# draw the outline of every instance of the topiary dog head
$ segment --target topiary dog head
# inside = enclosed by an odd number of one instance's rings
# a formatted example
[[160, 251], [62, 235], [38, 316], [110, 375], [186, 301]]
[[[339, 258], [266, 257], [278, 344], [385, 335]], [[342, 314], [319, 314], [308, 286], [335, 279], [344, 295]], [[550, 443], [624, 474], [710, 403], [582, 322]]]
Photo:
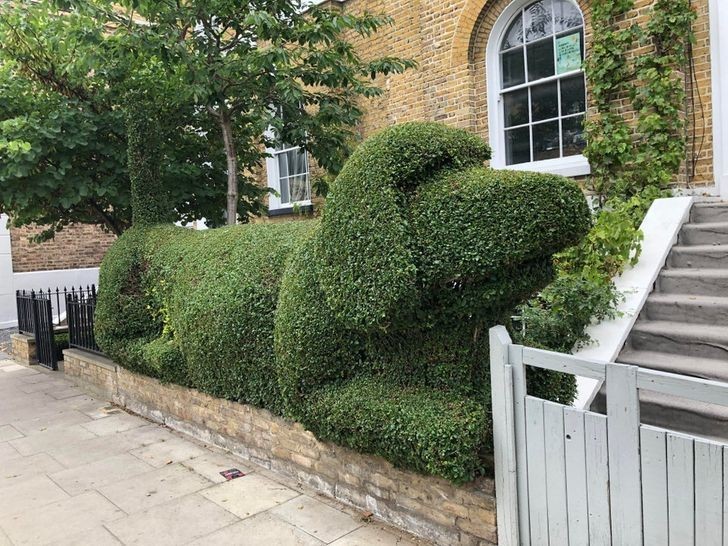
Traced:
[[[435, 123], [408, 123], [388, 128], [363, 143], [354, 153], [332, 188], [317, 239], [318, 278], [327, 302], [335, 316], [346, 326], [369, 331], [383, 327], [415, 308], [423, 298], [432, 303], [428, 293], [434, 290], [442, 295], [461, 296], [466, 290], [480, 290], [478, 307], [509, 306], [538, 289], [549, 279], [552, 254], [578, 241], [588, 228], [589, 213], [583, 194], [573, 181], [553, 175], [487, 169], [483, 165], [490, 156], [489, 146], [474, 134]], [[475, 310], [467, 306], [461, 311], [468, 315]]]

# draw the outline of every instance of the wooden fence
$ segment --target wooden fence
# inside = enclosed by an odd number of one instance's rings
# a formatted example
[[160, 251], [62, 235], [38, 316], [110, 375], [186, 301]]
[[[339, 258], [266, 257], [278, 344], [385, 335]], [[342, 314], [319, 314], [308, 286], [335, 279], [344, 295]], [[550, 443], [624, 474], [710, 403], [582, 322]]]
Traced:
[[[722, 443], [641, 424], [638, 395], [640, 388], [707, 403], [728, 406], [728, 384], [619, 364], [589, 361], [568, 355], [513, 345], [504, 327], [497, 327], [490, 330], [492, 396], [499, 540], [500, 545], [549, 545], [553, 546], [612, 545], [728, 546], [728, 446]], [[527, 367], [542, 368], [607, 381], [607, 416], [535, 398], [526, 392]]]

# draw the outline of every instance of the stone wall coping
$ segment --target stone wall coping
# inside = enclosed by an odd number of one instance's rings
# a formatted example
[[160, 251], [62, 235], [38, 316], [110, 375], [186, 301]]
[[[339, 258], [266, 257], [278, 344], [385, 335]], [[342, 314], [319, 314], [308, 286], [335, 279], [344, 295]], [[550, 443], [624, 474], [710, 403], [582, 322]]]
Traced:
[[93, 364], [113, 372], [118, 371], [118, 366], [116, 363], [104, 356], [79, 349], [70, 348], [63, 350], [64, 357], [68, 356], [90, 364]]
[[11, 340], [16, 340], [24, 342], [34, 342], [34, 336], [20, 333], [15, 333], [11, 334]]

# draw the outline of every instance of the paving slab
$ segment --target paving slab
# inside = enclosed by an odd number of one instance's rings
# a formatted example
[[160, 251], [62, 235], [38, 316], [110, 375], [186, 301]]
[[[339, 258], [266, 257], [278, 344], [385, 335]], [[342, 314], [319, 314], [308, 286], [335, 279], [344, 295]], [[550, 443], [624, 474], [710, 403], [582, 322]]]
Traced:
[[127, 479], [154, 470], [151, 466], [127, 453], [110, 457], [90, 463], [59, 471], [48, 475], [52, 480], [65, 491], [71, 495], [75, 495], [88, 490], [95, 489]]
[[151, 465], [159, 468], [172, 463], [181, 462], [204, 454], [206, 451], [202, 448], [184, 439], [172, 436], [168, 439], [145, 446], [131, 451], [132, 454]]
[[82, 425], [85, 429], [90, 431], [97, 435], [102, 436], [123, 432], [136, 428], [144, 426], [150, 423], [144, 419], [123, 412], [100, 418]]
[[362, 521], [356, 521], [353, 517], [310, 497], [302, 495], [271, 510], [272, 514], [314, 536], [327, 543], [342, 537], [362, 526]]
[[45, 453], [40, 453], [32, 456], [24, 457], [19, 455], [14, 457], [4, 458], [0, 452], [0, 489], [40, 475], [56, 472], [63, 470], [63, 466], [49, 455]]
[[62, 539], [53, 541], [53, 546], [118, 546], [122, 544], [118, 539], [114, 537], [112, 533], [103, 526], [98, 526]]
[[40, 513], [44, 506], [67, 498], [70, 496], [45, 475], [41, 475], [6, 486], [0, 489], [0, 515], [9, 516], [26, 512]]
[[0, 442], [4, 442], [15, 439], [24, 437], [24, 434], [22, 433], [16, 428], [11, 425], [2, 425], [0, 428]]
[[245, 518], [277, 506], [300, 495], [300, 493], [258, 474], [254, 473], [208, 488], [200, 494], [241, 518]]
[[323, 546], [325, 543], [266, 511], [220, 530], [190, 544], [198, 546]]
[[94, 435], [91, 439], [51, 448], [47, 451], [63, 465], [70, 468], [109, 457], [173, 437], [171, 431], [152, 424], [112, 435], [98, 437]]
[[67, 427], [52, 428], [20, 439], [12, 440], [9, 443], [22, 455], [30, 455], [69, 445], [96, 437], [96, 435], [78, 425]]
[[13, 516], [0, 518], [0, 527], [16, 546], [55, 544], [56, 542], [121, 518], [127, 515], [97, 492], [92, 491], [45, 506], [42, 510], [28, 510], [24, 513]]
[[234, 457], [213, 451], [181, 462], [182, 465], [190, 469], [214, 483], [223, 483], [229, 481], [220, 473], [227, 470], [237, 469], [246, 474], [249, 474], [255, 470]]
[[91, 418], [84, 414], [75, 410], [64, 411], [46, 414], [27, 418], [14, 422], [12, 426], [25, 435], [30, 435], [59, 427], [65, 427], [85, 423], [91, 421]]
[[187, 543], [238, 521], [237, 517], [210, 501], [198, 495], [192, 494], [110, 523], [108, 529], [126, 545], [167, 545], [174, 546]]
[[401, 533], [394, 532], [391, 528], [375, 524], [368, 524], [331, 543], [332, 546], [416, 546], [417, 542], [412, 541], [405, 533]]
[[164, 468], [141, 474], [117, 483], [101, 487], [98, 490], [108, 499], [128, 513], [138, 512], [169, 501], [195, 492], [210, 486], [211, 482], [179, 464], [173, 464]]

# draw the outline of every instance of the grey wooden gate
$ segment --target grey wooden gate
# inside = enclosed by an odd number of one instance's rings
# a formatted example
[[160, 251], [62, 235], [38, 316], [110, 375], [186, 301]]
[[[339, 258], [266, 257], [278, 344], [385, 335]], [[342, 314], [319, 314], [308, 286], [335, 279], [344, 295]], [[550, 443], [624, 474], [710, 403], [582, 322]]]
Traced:
[[[492, 396], [499, 545], [549, 545], [553, 546], [612, 545], [728, 546], [728, 445], [641, 424], [638, 397], [639, 388], [728, 407], [728, 384], [618, 364], [588, 361], [569, 355], [513, 345], [504, 327], [497, 327], [490, 330]], [[531, 397], [526, 390], [527, 365], [607, 381], [607, 416]]]

